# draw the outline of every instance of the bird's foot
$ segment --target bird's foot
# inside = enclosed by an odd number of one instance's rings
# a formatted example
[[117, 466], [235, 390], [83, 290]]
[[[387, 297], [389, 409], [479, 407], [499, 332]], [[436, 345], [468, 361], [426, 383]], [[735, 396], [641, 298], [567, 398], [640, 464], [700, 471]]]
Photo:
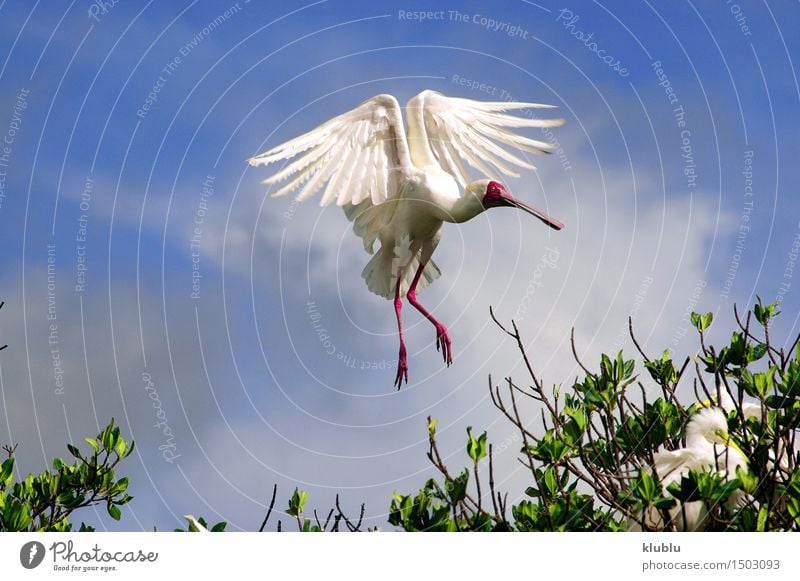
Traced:
[[399, 391], [404, 380], [407, 385], [408, 381], [408, 369], [406, 348], [404, 344], [401, 342], [398, 360], [397, 374], [394, 384]]
[[447, 329], [443, 324], [439, 323], [436, 326], [437, 336], [436, 341], [437, 351], [441, 351], [444, 361], [448, 367], [452, 364], [452, 352], [451, 341]]

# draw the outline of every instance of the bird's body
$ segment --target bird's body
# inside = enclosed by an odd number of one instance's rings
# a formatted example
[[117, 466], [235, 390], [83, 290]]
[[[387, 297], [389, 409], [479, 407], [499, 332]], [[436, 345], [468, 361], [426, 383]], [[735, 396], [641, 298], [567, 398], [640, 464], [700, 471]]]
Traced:
[[[779, 480], [792, 474], [792, 465], [798, 465], [792, 458], [800, 458], [800, 441], [793, 438], [790, 444], [779, 438], [775, 438], [773, 430], [766, 430], [761, 434], [762, 441], [768, 445], [767, 470]], [[738, 413], [741, 408], [741, 420], [745, 422], [754, 419], [761, 423], [768, 423], [768, 408], [764, 407], [759, 403], [743, 401], [739, 404], [734, 400], [725, 388], [721, 388], [719, 392], [719, 405], [726, 414]], [[710, 407], [717, 399], [716, 395], [711, 399], [697, 404], [701, 407]], [[776, 467], [775, 458], [779, 458]]]
[[187, 522], [187, 532], [209, 532], [207, 528], [196, 519], [193, 515], [188, 514], [183, 517]]
[[[729, 436], [726, 416], [721, 408], [711, 407], [698, 411], [690, 420], [686, 428], [686, 447], [671, 451], [667, 450], [654, 454], [654, 467], [665, 492], [668, 486], [674, 482], [679, 482], [692, 471], [715, 471], [724, 477], [730, 479], [736, 478], [736, 468], [748, 469], [747, 458]], [[701, 501], [692, 501], [675, 507], [670, 510], [671, 516], [677, 530], [689, 531], [700, 530], [704, 527], [709, 508]], [[663, 524], [660, 513], [652, 509], [644, 517], [651, 528], [660, 528]], [[729, 499], [730, 508], [744, 500], [741, 491], [736, 491]]]
[[[497, 174], [518, 175], [511, 166], [534, 169], [527, 161], [497, 144], [503, 144], [528, 153], [547, 153], [553, 145], [516, 134], [509, 127], [550, 127], [564, 123], [559, 119], [523, 118], [502, 113], [510, 109], [532, 109], [549, 107], [533, 103], [483, 102], [448, 97], [433, 91], [424, 91], [409, 101], [406, 107], [408, 134], [404, 131], [402, 113], [395, 97], [380, 94], [309, 132], [250, 159], [251, 165], [264, 165], [300, 156], [263, 182], [272, 186], [284, 182], [272, 195], [277, 197], [299, 189], [297, 199], [302, 201], [322, 190], [321, 205], [333, 203], [340, 205], [363, 242], [366, 251], [374, 255], [361, 273], [371, 291], [394, 301], [401, 342], [396, 385], [407, 379], [407, 363], [400, 313], [404, 297], [436, 326], [438, 346], [448, 366], [452, 360], [449, 336], [445, 327], [418, 303], [415, 293], [441, 275], [431, 258], [441, 238], [444, 222], [462, 223], [491, 207], [514, 206], [529, 212], [553, 228], [560, 229], [563, 225], [511, 196], [500, 183], [488, 179]], [[467, 164], [484, 174], [487, 179], [470, 182]], [[375, 242], [380, 241], [380, 249], [375, 253]]]

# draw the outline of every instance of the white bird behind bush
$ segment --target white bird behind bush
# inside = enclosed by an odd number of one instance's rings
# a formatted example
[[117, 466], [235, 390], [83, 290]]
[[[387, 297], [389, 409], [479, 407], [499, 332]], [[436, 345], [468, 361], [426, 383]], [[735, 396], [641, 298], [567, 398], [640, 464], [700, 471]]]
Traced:
[[187, 532], [209, 532], [207, 528], [200, 523], [193, 515], [188, 514], [183, 517], [188, 523]]
[[[779, 458], [777, 469], [778, 480], [791, 475], [789, 455], [797, 456], [800, 451], [800, 440], [795, 439], [792, 447], [779, 440], [769, 447], [767, 469], [771, 474], [774, 469], [775, 458]], [[763, 424], [766, 420], [767, 408], [763, 409], [759, 403], [743, 401], [741, 405], [742, 422], [754, 419]], [[738, 414], [738, 406], [726, 389], [720, 389], [719, 406], [729, 415], [736, 410]], [[715, 395], [712, 400], [707, 400], [697, 405], [700, 407], [710, 407], [717, 399]]]
[[[726, 416], [722, 409], [716, 407], [700, 409], [689, 421], [686, 428], [686, 447], [671, 451], [662, 451], [654, 454], [654, 466], [665, 492], [671, 483], [678, 482], [691, 471], [700, 472], [714, 470], [727, 479], [736, 478], [736, 468], [748, 470], [748, 460], [729, 435]], [[694, 531], [703, 529], [709, 513], [708, 507], [701, 501], [693, 501], [670, 509], [670, 515], [677, 531]], [[660, 513], [652, 507], [644, 517], [647, 524], [652, 528], [658, 529], [664, 526]], [[733, 508], [745, 498], [742, 492], [737, 490], [728, 500], [728, 507]], [[640, 530], [638, 523], [631, 526], [631, 530]]]

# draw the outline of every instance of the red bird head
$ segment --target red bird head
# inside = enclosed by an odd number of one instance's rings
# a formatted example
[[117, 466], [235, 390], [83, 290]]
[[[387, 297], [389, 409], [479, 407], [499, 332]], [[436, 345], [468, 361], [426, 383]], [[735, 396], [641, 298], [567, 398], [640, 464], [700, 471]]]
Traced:
[[553, 219], [543, 212], [513, 197], [500, 182], [493, 181], [489, 181], [487, 185], [482, 201], [482, 205], [486, 209], [497, 207], [515, 207], [525, 211], [537, 218], [553, 229], [560, 230], [564, 228], [564, 224], [558, 221]]

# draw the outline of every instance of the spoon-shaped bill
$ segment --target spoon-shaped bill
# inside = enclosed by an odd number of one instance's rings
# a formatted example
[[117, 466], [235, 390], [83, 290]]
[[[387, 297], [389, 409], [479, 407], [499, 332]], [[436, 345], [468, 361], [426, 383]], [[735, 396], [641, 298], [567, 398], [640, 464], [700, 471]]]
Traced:
[[564, 228], [564, 224], [552, 218], [542, 211], [527, 204], [517, 199], [510, 195], [505, 195], [504, 198], [507, 201], [508, 205], [518, 208], [536, 217], [550, 227], [556, 230], [560, 230]]

